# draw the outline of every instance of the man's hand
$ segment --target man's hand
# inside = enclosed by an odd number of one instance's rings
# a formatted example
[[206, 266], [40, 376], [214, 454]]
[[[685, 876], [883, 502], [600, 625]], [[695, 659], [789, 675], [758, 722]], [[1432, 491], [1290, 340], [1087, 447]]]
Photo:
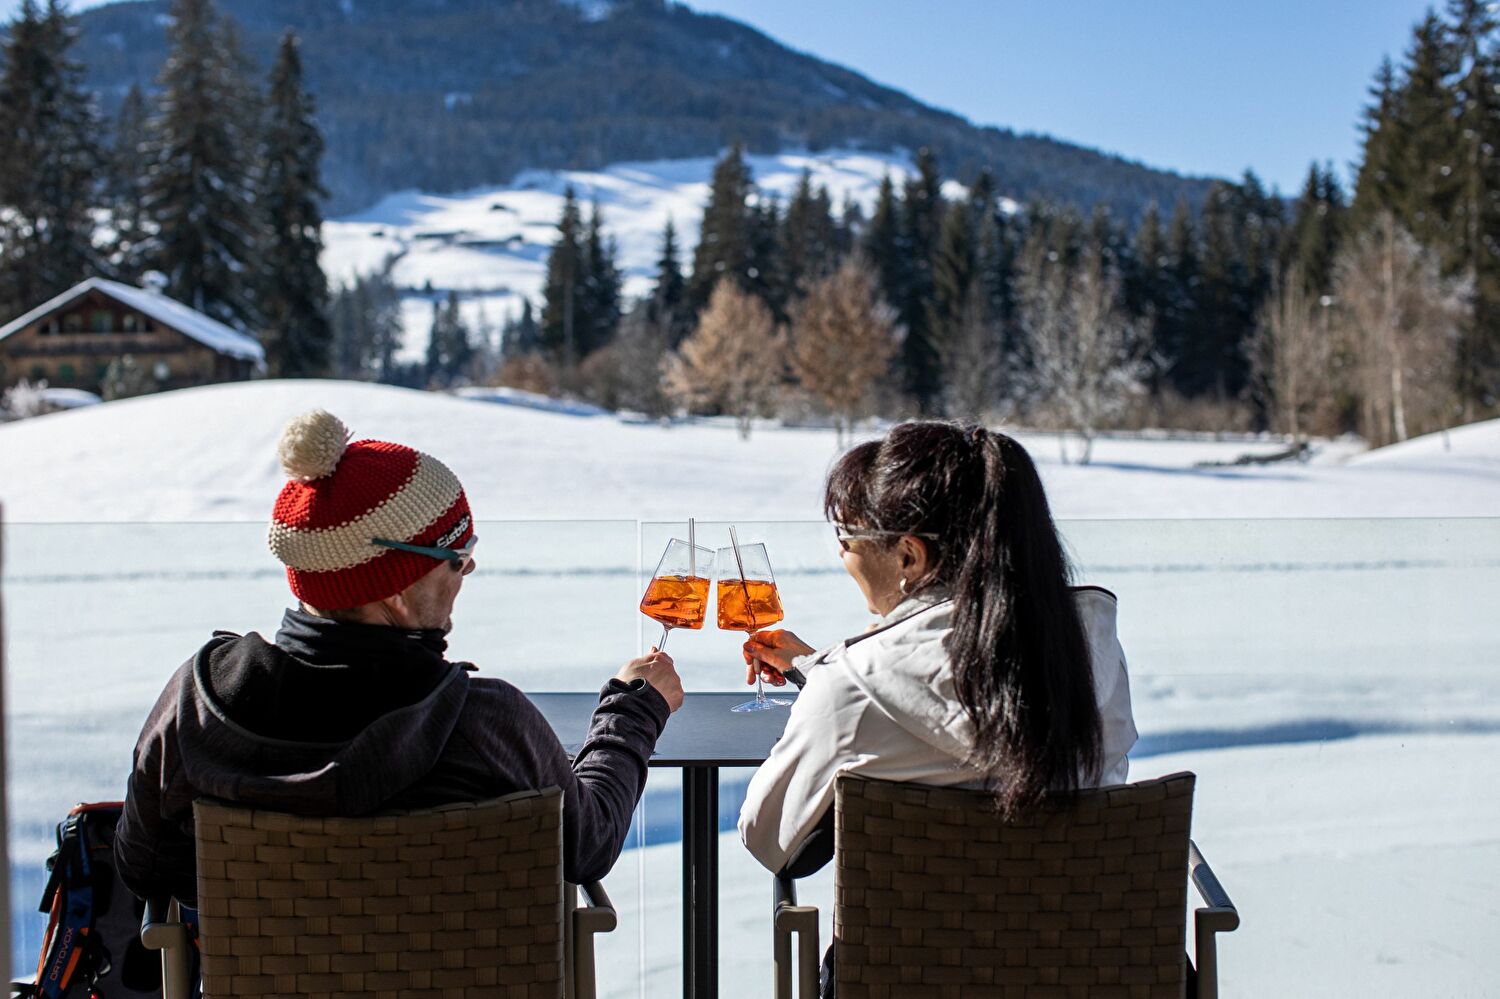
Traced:
[[669, 655], [653, 647], [651, 654], [627, 661], [615, 678], [627, 683], [639, 678], [645, 680], [663, 696], [674, 713], [683, 705], [684, 693], [681, 680]]
[[786, 681], [782, 674], [792, 666], [792, 661], [797, 657], [811, 653], [815, 650], [793, 633], [786, 630], [774, 629], [757, 632], [751, 635], [744, 645], [743, 650], [747, 667], [747, 683], [754, 683], [758, 671], [765, 681], [777, 686], [784, 685]]

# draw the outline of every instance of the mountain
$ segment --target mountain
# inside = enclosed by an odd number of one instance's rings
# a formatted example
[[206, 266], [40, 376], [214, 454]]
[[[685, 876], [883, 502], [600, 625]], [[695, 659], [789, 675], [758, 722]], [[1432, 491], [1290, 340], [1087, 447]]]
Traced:
[[[594, 169], [618, 162], [712, 156], [738, 139], [753, 153], [840, 148], [887, 152], [933, 148], [946, 174], [965, 181], [986, 164], [995, 172], [999, 190], [1021, 201], [1037, 195], [1086, 207], [1103, 201], [1128, 219], [1153, 200], [1167, 209], [1181, 196], [1197, 203], [1209, 184], [1049, 138], [976, 125], [846, 69], [790, 49], [744, 24], [661, 0], [219, 0], [219, 8], [238, 21], [243, 45], [256, 65], [269, 67], [281, 33], [290, 27], [302, 40], [306, 74], [328, 145], [324, 170], [333, 214], [355, 211], [398, 189], [454, 191], [507, 181], [522, 169]], [[165, 58], [169, 0], [131, 0], [80, 13], [78, 55], [108, 114], [134, 82], [151, 91]]]
[[[384, 270], [401, 292], [403, 336], [399, 360], [418, 363], [425, 357], [435, 306], [454, 290], [469, 330], [494, 332], [505, 320], [519, 314], [524, 300], [541, 303], [547, 264], [567, 188], [599, 207], [606, 232], [616, 245], [626, 296], [648, 295], [653, 286], [665, 223], [672, 219], [682, 246], [697, 245], [702, 208], [709, 197], [712, 156], [658, 161], [616, 163], [603, 170], [525, 170], [505, 185], [492, 185], [447, 195], [409, 190], [388, 195], [366, 210], [324, 222], [322, 266], [335, 285], [349, 284], [356, 276]], [[745, 158], [759, 191], [786, 203], [806, 172], [814, 186], [826, 189], [835, 204], [855, 203], [869, 215], [884, 175], [900, 185], [912, 171], [909, 162], [897, 155], [831, 150], [816, 154], [786, 153]], [[964, 197], [965, 189], [951, 181], [945, 184], [945, 197]], [[1013, 211], [1015, 202], [1001, 198], [1000, 207]]]

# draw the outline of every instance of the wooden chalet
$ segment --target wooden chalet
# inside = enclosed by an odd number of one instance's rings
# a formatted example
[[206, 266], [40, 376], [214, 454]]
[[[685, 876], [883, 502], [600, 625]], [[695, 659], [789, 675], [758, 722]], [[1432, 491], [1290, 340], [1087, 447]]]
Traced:
[[246, 379], [264, 368], [264, 352], [256, 340], [152, 289], [91, 277], [0, 328], [0, 389], [24, 380], [46, 380], [50, 385], [99, 391], [112, 361], [128, 354], [154, 379], [159, 390]]

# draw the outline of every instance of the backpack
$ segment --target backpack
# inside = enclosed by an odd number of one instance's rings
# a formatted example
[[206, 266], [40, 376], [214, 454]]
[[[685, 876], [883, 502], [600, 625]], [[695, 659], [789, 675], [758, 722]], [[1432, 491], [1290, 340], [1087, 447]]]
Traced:
[[119, 879], [113, 861], [114, 831], [123, 809], [120, 801], [76, 805], [57, 827], [57, 849], [47, 862], [48, 878], [38, 909], [49, 916], [34, 982], [11, 982], [11, 999], [141, 999], [161, 996], [160, 958], [139, 941], [144, 906]]

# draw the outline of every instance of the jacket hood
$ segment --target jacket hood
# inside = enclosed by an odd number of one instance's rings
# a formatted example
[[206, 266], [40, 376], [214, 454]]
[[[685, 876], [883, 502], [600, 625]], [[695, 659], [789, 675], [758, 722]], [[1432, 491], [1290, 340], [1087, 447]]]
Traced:
[[274, 645], [253, 632], [244, 636], [220, 633], [195, 655], [182, 687], [177, 710], [177, 729], [188, 779], [202, 794], [302, 814], [357, 815], [372, 811], [431, 771], [458, 721], [469, 690], [464, 667], [444, 661], [440, 634], [327, 621], [289, 610]]

